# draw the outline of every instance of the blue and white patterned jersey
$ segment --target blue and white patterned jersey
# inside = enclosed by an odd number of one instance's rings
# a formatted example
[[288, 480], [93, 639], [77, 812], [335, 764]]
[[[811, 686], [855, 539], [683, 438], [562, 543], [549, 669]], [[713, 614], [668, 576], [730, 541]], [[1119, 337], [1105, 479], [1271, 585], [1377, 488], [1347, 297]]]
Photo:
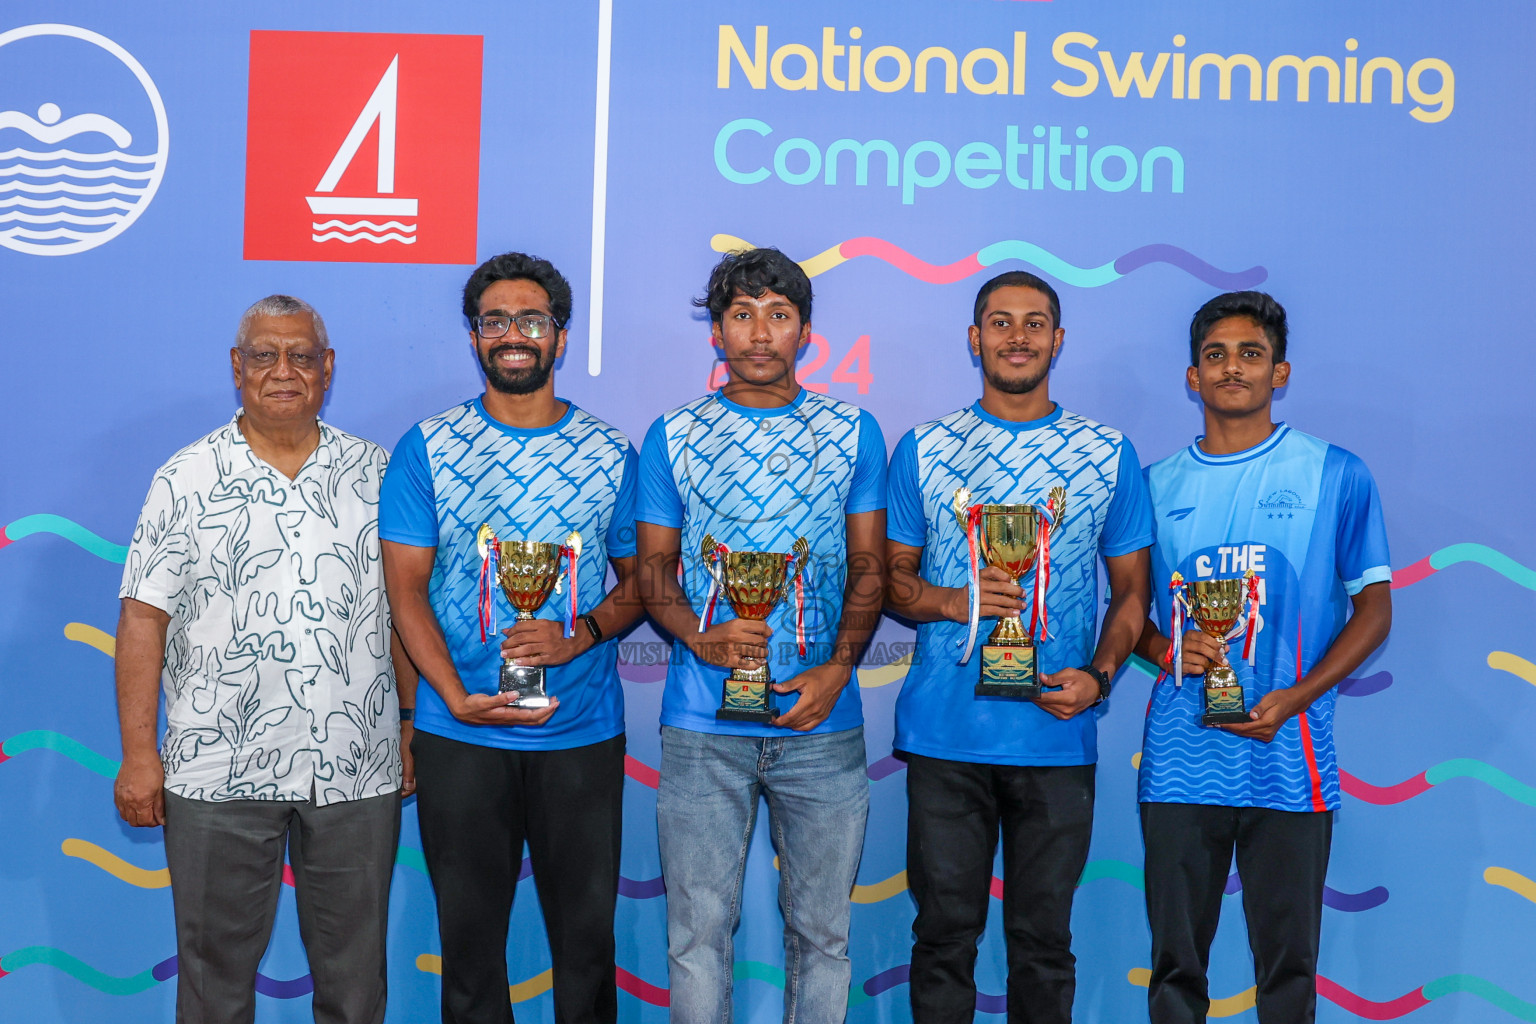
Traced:
[[[807, 655], [797, 653], [793, 591], [769, 616], [771, 677], [779, 683], [828, 660], [840, 621], [847, 568], [846, 516], [885, 508], [885, 444], [873, 416], [854, 406], [803, 389], [790, 405], [768, 409], [747, 408], [714, 393], [661, 416], [650, 428], [642, 450], [637, 519], [680, 530], [684, 588], [696, 615], [702, 611], [710, 580], [698, 556], [706, 533], [731, 549], [789, 553], [795, 541], [804, 536], [810, 547], [805, 586]], [[700, 661], [683, 644], [675, 645], [660, 713], [662, 724], [705, 733], [780, 737], [791, 734], [773, 726], [715, 720], [726, 670]], [[863, 723], [857, 682], [848, 685], [817, 733], [849, 730]], [[777, 708], [786, 712], [799, 697], [794, 693], [774, 696]], [[733, 617], [723, 596], [716, 603], [714, 622]]]
[[[625, 434], [567, 402], [567, 413], [554, 425], [536, 429], [517, 429], [492, 418], [477, 398], [421, 422], [406, 433], [395, 450], [381, 493], [380, 536], [387, 541], [436, 549], [428, 596], [463, 685], [469, 693], [495, 693], [502, 663], [499, 633], [481, 643], [477, 602], [481, 560], [475, 539], [480, 525], [487, 522], [501, 539], [562, 543], [573, 530], [580, 533], [583, 547], [578, 562], [578, 613], [588, 613], [605, 598], [608, 559], [635, 554], [633, 515], [637, 457]], [[528, 750], [564, 749], [607, 740], [623, 732], [623, 697], [616, 670], [617, 644], [609, 637], [567, 664], [546, 667], [546, 690], [561, 701], [557, 712], [542, 726], [474, 726], [456, 720], [433, 687], [418, 686], [416, 729], [482, 746]], [[569, 590], [563, 585], [535, 614], [564, 622], [569, 612]], [[495, 583], [491, 584], [500, 628], [512, 626], [517, 615]]]
[[[1131, 443], [1118, 431], [1060, 408], [1034, 421], [1012, 422], [990, 415], [978, 404], [912, 429], [898, 443], [891, 462], [888, 536], [899, 543], [923, 548], [920, 573], [927, 582], [947, 588], [969, 586], [968, 542], [952, 508], [955, 490], [969, 488], [973, 503], [1045, 505], [1052, 487], [1066, 488], [1066, 516], [1050, 541], [1051, 571], [1047, 596], [1049, 638], [1036, 637], [1038, 671], [1050, 673], [1087, 664], [1095, 649], [1099, 615], [1097, 564], [1100, 557], [1121, 556], [1147, 547], [1152, 541], [1150, 510], [1139, 462]], [[980, 670], [979, 651], [960, 666], [968, 626], [950, 620], [920, 624], [917, 649], [897, 702], [894, 746], [899, 750], [949, 760], [1010, 765], [1082, 765], [1096, 762], [1096, 714], [1084, 713], [1062, 722], [1031, 702], [974, 697]], [[977, 641], [980, 645], [998, 620], [982, 619]], [[1022, 583], [1032, 600], [1034, 571]]]
[[[1358, 456], [1281, 424], [1259, 445], [1238, 453], [1208, 456], [1195, 443], [1150, 467], [1146, 474], [1155, 511], [1156, 541], [1153, 551], [1153, 583], [1161, 629], [1170, 630], [1171, 600], [1167, 585], [1175, 569], [1188, 581], [1238, 577], [1251, 568], [1260, 580], [1260, 619], [1252, 669], [1240, 657], [1240, 641], [1228, 657], [1241, 682], [1249, 709], [1271, 690], [1292, 685], [1328, 650], [1349, 616], [1349, 598], [1369, 584], [1390, 580], [1389, 555], [1379, 496], [1369, 472]], [[1140, 801], [1270, 808], [1291, 811], [1321, 811], [1339, 806], [1339, 778], [1333, 736], [1336, 690], [1320, 695], [1306, 712], [1287, 721], [1269, 744], [1200, 725], [1204, 681], [1196, 676], [1177, 688], [1171, 675], [1156, 685], [1148, 709], [1139, 779]]]

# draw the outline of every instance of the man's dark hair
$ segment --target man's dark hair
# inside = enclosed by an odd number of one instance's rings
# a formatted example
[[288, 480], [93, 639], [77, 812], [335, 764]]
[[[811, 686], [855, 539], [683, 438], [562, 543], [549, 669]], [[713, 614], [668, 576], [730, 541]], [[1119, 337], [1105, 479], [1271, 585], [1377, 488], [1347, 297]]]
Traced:
[[973, 324], [980, 329], [988, 297], [997, 290], [1004, 287], [1026, 287], [1038, 290], [1045, 294], [1048, 298], [1053, 330], [1061, 326], [1059, 297], [1053, 287], [1043, 279], [1031, 273], [1023, 271], [1010, 271], [997, 276], [986, 282], [978, 292], [975, 302], [973, 314]]
[[509, 252], [488, 259], [473, 272], [463, 290], [463, 313], [467, 319], [479, 315], [479, 301], [485, 290], [496, 282], [506, 280], [528, 280], [542, 287], [549, 297], [551, 314], [558, 327], [564, 328], [569, 320], [572, 308], [572, 295], [569, 283], [550, 262], [541, 258], [517, 252]]
[[695, 307], [708, 309], [712, 322], [719, 323], [725, 311], [740, 293], [756, 299], [769, 291], [783, 296], [798, 308], [802, 325], [810, 322], [813, 296], [809, 278], [798, 264], [776, 248], [754, 248], [726, 254], [712, 270], [705, 295], [692, 300]]
[[1200, 348], [1209, 333], [1220, 320], [1233, 317], [1241, 317], [1251, 320], [1263, 330], [1271, 344], [1275, 364], [1286, 360], [1288, 327], [1285, 309], [1267, 293], [1256, 291], [1239, 291], [1222, 294], [1208, 301], [1195, 313], [1190, 326], [1190, 352], [1192, 365], [1198, 365]]

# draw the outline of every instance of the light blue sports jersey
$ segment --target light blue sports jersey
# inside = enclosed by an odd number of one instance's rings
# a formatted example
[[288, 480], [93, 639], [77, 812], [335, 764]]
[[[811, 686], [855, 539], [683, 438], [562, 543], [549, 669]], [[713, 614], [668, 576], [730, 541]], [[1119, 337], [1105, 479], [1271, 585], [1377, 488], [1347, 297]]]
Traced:
[[[578, 560], [578, 614], [588, 613], [605, 598], [609, 558], [635, 554], [633, 515], [637, 457], [625, 434], [567, 402], [566, 415], [549, 427], [523, 431], [491, 418], [478, 397], [421, 422], [401, 438], [383, 482], [380, 505], [380, 537], [387, 541], [436, 549], [428, 596], [463, 685], [469, 693], [495, 693], [502, 663], [499, 632], [481, 643], [477, 601], [481, 560], [475, 539], [480, 525], [487, 522], [501, 539], [562, 543], [573, 530], [581, 534], [583, 548]], [[542, 726], [485, 726], [459, 722], [426, 680], [418, 687], [416, 729], [477, 745], [520, 750], [564, 749], [604, 741], [623, 732], [623, 696], [616, 669], [617, 646], [611, 636], [567, 664], [546, 667], [546, 690], [561, 702], [552, 717]], [[570, 594], [567, 579], [536, 613], [538, 618], [566, 621]], [[516, 614], [493, 581], [499, 628], [512, 627]]]
[[[716, 392], [659, 417], [650, 429], [642, 449], [637, 519], [680, 530], [684, 588], [696, 616], [702, 611], [710, 582], [698, 555], [706, 533], [731, 549], [789, 553], [796, 539], [804, 536], [810, 548], [805, 588], [806, 656], [797, 653], [793, 591], [770, 615], [770, 672], [777, 684], [829, 659], [840, 619], [846, 576], [846, 516], [885, 508], [885, 446], [879, 426], [871, 415], [854, 406], [803, 389], [788, 406], [762, 410], [738, 405]], [[699, 732], [751, 736], [795, 735], [775, 726], [716, 720], [726, 670], [700, 661], [682, 643], [675, 644], [662, 703], [661, 724]], [[846, 687], [828, 717], [813, 733], [836, 732], [860, 726], [863, 717], [856, 680]], [[734, 617], [723, 595], [715, 603], [714, 622]], [[781, 713], [794, 707], [798, 693], [774, 695]]]
[[[1151, 544], [1150, 510], [1136, 452], [1119, 431], [1060, 409], [1034, 421], [1014, 422], [993, 417], [977, 404], [916, 428], [902, 437], [891, 461], [888, 536], [894, 541], [923, 549], [920, 574], [933, 585], [967, 588], [970, 569], [967, 539], [953, 512], [953, 493], [962, 486], [972, 490], [972, 503], [1045, 505], [1052, 487], [1066, 488], [1066, 517], [1050, 541], [1051, 569], [1047, 597], [1049, 638], [1036, 637], [1038, 669], [1044, 674], [1088, 664], [1095, 648], [1099, 616], [1097, 559], [1133, 553]], [[941, 759], [1009, 765], [1082, 765], [1096, 762], [1096, 715], [1089, 711], [1062, 722], [1030, 702], [974, 696], [980, 670], [980, 646], [998, 620], [981, 619], [976, 650], [966, 665], [959, 664], [969, 626], [951, 621], [921, 623], [913, 662], [896, 703], [896, 749]], [[1035, 572], [1022, 582], [1029, 601], [1033, 596]]]
[[[1195, 443], [1147, 469], [1157, 534], [1153, 555], [1153, 583], [1161, 629], [1168, 634], [1172, 607], [1168, 584], [1175, 569], [1188, 580], [1238, 577], [1251, 568], [1260, 580], [1261, 605], [1253, 668], [1241, 659], [1241, 639], [1233, 641], [1228, 657], [1242, 683], [1249, 710], [1268, 692], [1294, 684], [1328, 650], [1349, 616], [1349, 597], [1370, 584], [1390, 580], [1389, 555], [1379, 496], [1369, 472], [1358, 456], [1280, 423], [1261, 445], [1221, 457], [1205, 454]], [[1339, 806], [1339, 778], [1333, 738], [1334, 689], [1317, 698], [1306, 712], [1287, 721], [1269, 744], [1201, 726], [1203, 678], [1187, 678], [1179, 688], [1171, 675], [1156, 684], [1148, 709], [1139, 779], [1139, 800], [1315, 812]]]

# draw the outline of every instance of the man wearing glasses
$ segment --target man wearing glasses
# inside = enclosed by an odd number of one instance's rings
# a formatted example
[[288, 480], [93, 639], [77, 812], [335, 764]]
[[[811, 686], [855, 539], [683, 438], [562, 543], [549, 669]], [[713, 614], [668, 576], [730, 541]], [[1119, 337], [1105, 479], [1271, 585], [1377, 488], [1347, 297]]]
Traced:
[[[506, 954], [509, 920], [527, 843], [552, 955], [555, 1020], [613, 1022], [617, 1013], [613, 923], [618, 881], [624, 753], [623, 706], [613, 638], [639, 618], [633, 513], [636, 453], [623, 433], [554, 395], [553, 365], [565, 350], [571, 286], [548, 261], [508, 252], [477, 267], [463, 290], [463, 309], [486, 383], [483, 395], [418, 423], [400, 440], [384, 483], [379, 516], [386, 581], [398, 631], [427, 685], [401, 696], [403, 717], [415, 703], [414, 738], [422, 845], [436, 896], [442, 954], [442, 1019], [453, 1024], [511, 1024]], [[482, 560], [476, 537], [483, 523], [502, 541], [563, 542], [578, 532], [576, 615], [567, 589], [500, 636], [481, 626]], [[518, 692], [497, 692], [503, 659], [546, 669], [547, 707], [517, 707]], [[485, 580], [486, 612], [509, 624], [514, 614], [494, 579]], [[612, 592], [604, 589], [610, 563], [619, 580]]]
[[[130, 543], [123, 575], [116, 655], [117, 695], [124, 757], [113, 792], [119, 812], [130, 826], [163, 826], [177, 937], [177, 1020], [188, 1024], [253, 1020], [258, 965], [267, 947], [281, 890], [285, 850], [291, 863], [300, 929], [313, 975], [315, 1020], [343, 1024], [380, 1024], [385, 1014], [388, 899], [399, 832], [402, 771], [388, 604], [379, 567], [378, 504], [386, 453], [378, 446], [318, 420], [336, 361], [321, 317], [307, 302], [274, 294], [245, 310], [230, 355], [241, 407], [230, 422], [178, 452], [155, 475]], [[156, 749], [157, 713], [163, 678], [167, 730]], [[400, 658], [401, 684], [407, 684], [408, 662]]]

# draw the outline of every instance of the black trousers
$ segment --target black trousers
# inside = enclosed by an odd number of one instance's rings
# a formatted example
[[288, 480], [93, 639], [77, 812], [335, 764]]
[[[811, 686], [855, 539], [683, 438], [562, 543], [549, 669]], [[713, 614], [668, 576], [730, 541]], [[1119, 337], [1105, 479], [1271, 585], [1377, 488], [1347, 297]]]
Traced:
[[1075, 959], [1071, 951], [1070, 917], [1073, 895], [1087, 859], [1092, 825], [1095, 783], [1094, 766], [1018, 767], [951, 761], [910, 754], [907, 776], [908, 816], [908, 882], [917, 905], [910, 973], [910, 995], [914, 1024], [971, 1024], [977, 1008], [973, 966], [986, 925], [994, 855], [1001, 832], [1004, 869], [1003, 919], [1008, 963], [1007, 1003], [1009, 1024], [1063, 1024], [1070, 1021], [1075, 989]]
[[1207, 976], [1210, 948], [1218, 926], [1223, 894], [1235, 850], [1257, 987], [1257, 1011], [1260, 1024], [1309, 1024], [1315, 1019], [1316, 979], [1323, 892], [1331, 841], [1333, 812], [1294, 812], [1266, 809], [1166, 803], [1140, 804], [1145, 849], [1145, 892], [1152, 937], [1152, 964], [1148, 998], [1151, 1024], [1204, 1024], [1210, 1003]]
[[[625, 741], [623, 736], [583, 747], [546, 751], [513, 751], [474, 745], [417, 730], [412, 745], [416, 768], [419, 821], [424, 854], [436, 897], [442, 955], [442, 1019], [445, 1024], [511, 1024], [507, 945], [511, 912], [526, 840], [551, 952], [555, 1020], [561, 1024], [611, 1024], [617, 1018], [614, 919], [619, 874]], [[524, 981], [535, 958], [530, 951], [516, 980]]]

